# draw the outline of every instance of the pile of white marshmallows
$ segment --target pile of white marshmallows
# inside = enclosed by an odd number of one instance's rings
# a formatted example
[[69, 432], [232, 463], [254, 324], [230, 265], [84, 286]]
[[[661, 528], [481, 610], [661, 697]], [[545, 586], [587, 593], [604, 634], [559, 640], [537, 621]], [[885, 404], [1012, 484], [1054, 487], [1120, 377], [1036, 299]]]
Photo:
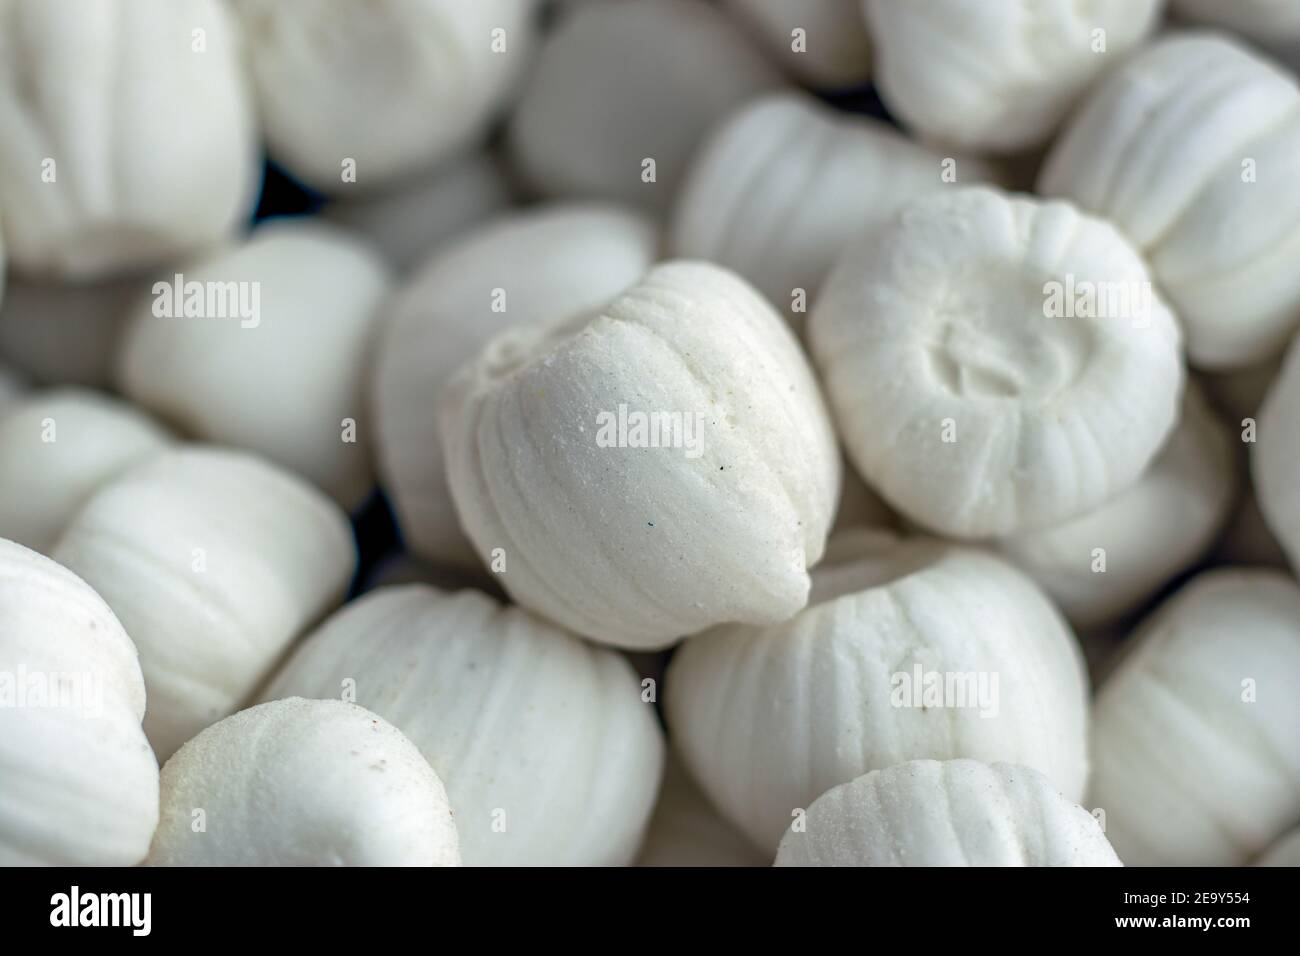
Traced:
[[[1300, 342], [1300, 13], [1282, 0], [1079, 0], [600, 0], [0, 0], [0, 469], [0, 865], [1300, 865]], [[325, 199], [321, 215], [252, 222], [263, 152]], [[381, 488], [404, 546], [361, 579], [352, 524]], [[870, 82], [899, 126], [845, 110]]]

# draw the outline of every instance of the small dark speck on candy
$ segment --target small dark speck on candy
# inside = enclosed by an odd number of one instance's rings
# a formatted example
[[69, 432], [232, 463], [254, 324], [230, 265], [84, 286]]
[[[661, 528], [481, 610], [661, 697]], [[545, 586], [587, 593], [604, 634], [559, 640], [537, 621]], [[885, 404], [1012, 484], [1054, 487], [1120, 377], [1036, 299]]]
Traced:
[[655, 523], [651, 522], [647, 522], [647, 523], [649, 527], [653, 527]]

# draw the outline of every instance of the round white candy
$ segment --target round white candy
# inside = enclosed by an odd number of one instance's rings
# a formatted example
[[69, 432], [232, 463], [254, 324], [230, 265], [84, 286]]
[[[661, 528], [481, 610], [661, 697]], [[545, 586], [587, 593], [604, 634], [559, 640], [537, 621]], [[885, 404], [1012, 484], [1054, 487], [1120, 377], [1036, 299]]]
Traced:
[[915, 760], [872, 772], [830, 789], [810, 805], [800, 830], [791, 829], [781, 841], [775, 865], [813, 867], [844, 866], [990, 866], [1005, 867], [1122, 866], [1096, 819], [1081, 807], [1063, 797], [1048, 778], [1030, 768], [1004, 763], [987, 764], [958, 758], [950, 761]]
[[805, 605], [809, 584], [806, 569], [820, 557], [838, 496], [839, 456], [817, 383], [788, 327], [755, 290], [728, 271], [702, 262], [671, 262], [654, 267], [642, 281], [597, 313], [556, 327], [514, 327], [492, 341], [476, 361], [462, 368], [443, 393], [441, 427], [451, 489], [462, 524], [483, 561], [500, 565], [499, 581], [516, 601], [581, 634], [622, 647], [651, 650], [720, 622], [776, 623]]
[[4, 785], [0, 806], [0, 865], [132, 866], [144, 858], [158, 817], [158, 765], [140, 724], [145, 710], [145, 689], [135, 647], [108, 606], [86, 583], [62, 566], [19, 545], [0, 538], [0, 747], [0, 778]]
[[1157, 295], [1141, 258], [1114, 228], [1061, 202], [1041, 202], [980, 187], [946, 191], [916, 200], [840, 259], [821, 289], [811, 320], [810, 336], [849, 455], [868, 482], [894, 507], [922, 526], [953, 536], [1003, 535], [1057, 524], [1091, 510], [1133, 484], [1158, 452], [1175, 422], [1184, 377], [1176, 320]]
[[593, 647], [513, 607], [502, 606], [475, 590], [447, 594], [422, 585], [378, 589], [337, 612], [300, 646], [269, 685], [264, 697], [355, 695], [355, 700], [390, 721], [416, 744], [445, 784], [456, 818], [466, 865], [626, 865], [633, 858], [652, 808], [663, 762], [663, 743], [651, 703], [645, 702], [631, 667], [616, 654]]
[[1045, 143], [1084, 88], [1146, 38], [1158, 21], [1162, 0], [1083, 0], [1073, 3], [1048, 3], [1017, 0], [930, 0], [920, 3], [891, 0], [862, 0], [876, 46], [878, 83], [885, 103], [910, 127], [925, 137], [981, 151], [1013, 153]]
[[243, 71], [240, 41], [225, 4], [217, 0], [134, 0], [130, 3], [85, 3], [80, 0], [1, 0], [0, 11], [0, 191], [4, 233], [13, 267], [21, 272], [85, 280], [148, 265], [225, 238], [250, 214], [259, 172], [254, 113]]
[[1092, 803], [1106, 812], [1106, 832], [1120, 857], [1127, 865], [1220, 866], [1245, 864], [1300, 819], [1300, 705], [1300, 590], [1292, 579], [1272, 570], [1215, 570], [1199, 576], [1166, 603], [1129, 639], [1132, 648], [1100, 689], [1094, 711]]
[[999, 540], [998, 548], [1042, 585], [1076, 627], [1091, 629], [1134, 610], [1174, 576], [1192, 564], [1209, 548], [1228, 516], [1237, 488], [1234, 436], [1215, 418], [1197, 389], [1189, 388], [1185, 394], [1182, 419], [1158, 457], [1135, 484], [1087, 514], [1057, 526]]
[[800, 93], [778, 92], [753, 99], [720, 124], [696, 154], [675, 204], [669, 243], [673, 255], [708, 259], [738, 272], [752, 282], [799, 327], [818, 286], [844, 248], [876, 228], [908, 200], [943, 187], [950, 175], [972, 183], [988, 177], [988, 167], [973, 160], [956, 160], [911, 142], [880, 121], [836, 113]]
[[156, 277], [152, 297], [139, 302], [131, 313], [118, 354], [118, 379], [125, 394], [197, 439], [247, 448], [308, 478], [347, 508], [358, 506], [373, 487], [363, 381], [377, 319], [390, 287], [387, 269], [374, 251], [337, 228], [308, 221], [264, 225], [246, 243], [212, 253], [199, 262]]
[[95, 490], [133, 464], [164, 448], [171, 439], [164, 429], [133, 407], [101, 393], [73, 388], [35, 392], [0, 410], [0, 536], [47, 554], [78, 509]]
[[292, 699], [262, 704], [229, 716], [199, 733], [168, 760], [161, 774], [161, 815], [146, 864], [154, 866], [460, 866], [456, 826], [443, 784], [415, 746], [399, 731], [369, 711], [344, 701]]
[[667, 714], [675, 744], [714, 804], [758, 845], [774, 851], [793, 814], [831, 787], [871, 771], [912, 759], [958, 757], [1023, 764], [1045, 772], [1070, 799], [1081, 798], [1087, 771], [1086, 729], [1087, 697], [1082, 658], [1071, 632], [1054, 607], [1025, 575], [991, 555], [920, 538], [900, 541], [888, 533], [867, 531], [834, 538], [828, 559], [814, 571], [811, 605], [791, 620], [764, 629], [727, 625], [690, 639], [674, 656], [665, 683]]
[[384, 485], [391, 495], [407, 546], [432, 560], [473, 568], [480, 564], [462, 530], [453, 508], [438, 429], [438, 394], [458, 367], [476, 356], [492, 336], [511, 325], [562, 320], [602, 306], [640, 278], [656, 258], [658, 231], [644, 216], [619, 206], [590, 203], [555, 203], [503, 216], [440, 248], [396, 296], [388, 311], [376, 350], [371, 387], [379, 470]]
[[417, 173], [485, 136], [487, 127], [514, 87], [532, 47], [534, 0], [377, 0], [361, 4], [319, 0], [235, 0], [257, 92], [259, 108], [271, 155], [312, 186], [327, 193], [372, 190]]
[[56, 546], [53, 556], [93, 584], [125, 625], [139, 649], [150, 700], [144, 728], [162, 760], [200, 730], [234, 711], [265, 677], [292, 640], [341, 597], [355, 564], [352, 534], [344, 515], [324, 496], [296, 478], [244, 453], [191, 446], [156, 454], [98, 490], [77, 515]]
[[1040, 174], [1038, 192], [1065, 197], [1119, 225], [1144, 253], [1155, 276], [1185, 324], [1189, 361], [1200, 368], [1224, 369], [1256, 364], [1282, 348], [1300, 313], [1300, 149], [1300, 91], [1295, 78], [1226, 36], [1208, 32], [1170, 36], [1139, 52], [1093, 91], [1054, 146]]
[[509, 138], [514, 159], [528, 180], [547, 195], [586, 195], [664, 209], [671, 202], [693, 150], [713, 123], [752, 95], [781, 83], [778, 74], [723, 12], [697, 0], [604, 0], [566, 10], [543, 46], [538, 63], [510, 123]]

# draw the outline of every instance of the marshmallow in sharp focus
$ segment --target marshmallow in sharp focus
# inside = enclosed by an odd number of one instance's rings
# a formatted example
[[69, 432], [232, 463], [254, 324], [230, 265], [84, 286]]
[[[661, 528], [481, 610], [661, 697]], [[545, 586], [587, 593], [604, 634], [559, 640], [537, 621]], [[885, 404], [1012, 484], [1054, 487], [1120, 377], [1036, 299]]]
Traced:
[[453, 497], [462, 525], [484, 562], [501, 564], [497, 579], [515, 601], [585, 636], [629, 649], [656, 649], [722, 621], [775, 623], [798, 611], [808, 599], [808, 568], [820, 558], [839, 492], [839, 453], [816, 379], [788, 326], [758, 292], [732, 273], [706, 262], [676, 261], [658, 265], [634, 286], [601, 310], [555, 326], [515, 326], [496, 338], [449, 382], [440, 401], [442, 439]]
[[[1161, 300], [1140, 257], [1114, 227], [1059, 201], [1047, 202], [979, 187], [943, 191], [911, 202], [868, 239], [846, 251], [823, 285], [810, 320], [810, 338], [847, 451], [864, 478], [891, 506], [922, 526], [953, 537], [999, 536], [1061, 523], [1095, 508], [1136, 482], [1163, 445], [1176, 419], [1185, 375], [1176, 320]], [[1091, 306], [1079, 290], [1096, 289]]]
[[412, 550], [432, 560], [472, 569], [481, 566], [454, 511], [438, 429], [439, 392], [458, 367], [476, 356], [493, 335], [512, 325], [553, 322], [601, 307], [641, 277], [657, 257], [658, 231], [646, 216], [625, 207], [598, 203], [556, 202], [500, 216], [438, 249], [397, 294], [387, 309], [375, 351], [370, 387], [380, 479], [392, 498], [403, 537]]

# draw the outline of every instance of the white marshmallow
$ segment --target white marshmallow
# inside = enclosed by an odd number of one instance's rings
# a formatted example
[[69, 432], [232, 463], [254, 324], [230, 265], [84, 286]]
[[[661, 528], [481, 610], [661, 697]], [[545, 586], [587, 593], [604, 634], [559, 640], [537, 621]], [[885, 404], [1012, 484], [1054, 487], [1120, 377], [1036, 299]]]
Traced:
[[[337, 228], [310, 221], [276, 221], [258, 229], [249, 241], [156, 277], [153, 299], [142, 300], [131, 310], [119, 349], [116, 377], [127, 396], [195, 438], [249, 449], [308, 478], [349, 509], [360, 504], [372, 488], [370, 424], [365, 412], [363, 383], [374, 331], [390, 287], [387, 269], [373, 250]], [[204, 315], [188, 314], [191, 288], [202, 293]], [[183, 276], [180, 295], [176, 295], [177, 275]]]
[[[1060, 523], [1094, 509], [1135, 482], [1163, 444], [1176, 418], [1184, 376], [1176, 321], [1153, 289], [1144, 262], [1115, 229], [1062, 203], [1009, 196], [982, 187], [936, 193], [913, 202], [867, 240], [845, 252], [822, 287], [810, 323], [810, 337], [848, 453], [865, 479], [895, 508], [922, 526], [953, 536], [1005, 535]], [[1098, 291], [1090, 309], [1082, 290]]]
[[134, 0], [130, 3], [85, 3], [80, 0], [1, 0], [0, 5], [0, 199], [5, 237], [13, 267], [21, 273], [86, 280], [143, 267], [226, 238], [250, 215], [260, 172], [252, 101], [243, 74], [239, 35], [221, 0]]
[[435, 561], [476, 568], [481, 564], [461, 529], [453, 507], [438, 430], [438, 394], [458, 367], [474, 357], [494, 335], [511, 325], [559, 321], [602, 306], [640, 278], [656, 258], [658, 232], [646, 218], [622, 207], [590, 203], [555, 203], [500, 217], [439, 249], [398, 294], [389, 308], [376, 350], [371, 388], [379, 472], [395, 506], [403, 534], [410, 549]]
[[1147, 256], [1154, 275], [1184, 322], [1190, 363], [1209, 369], [1229, 369], [1259, 363], [1282, 348], [1300, 313], [1300, 149], [1300, 91], [1294, 78], [1227, 36], [1209, 33], [1171, 35], [1138, 53], [1092, 92], [1048, 155], [1039, 179], [1039, 192], [1070, 198], [1082, 207], [1114, 220]]
[[[1087, 770], [1086, 731], [1087, 695], [1082, 656], [1070, 630], [1051, 603], [1025, 575], [991, 555], [922, 538], [901, 541], [889, 533], [865, 531], [834, 538], [826, 561], [814, 571], [811, 606], [791, 620], [764, 629], [727, 625], [690, 639], [674, 656], [665, 681], [666, 709], [675, 745], [713, 803], [757, 845], [774, 851], [793, 814], [831, 787], [871, 771], [912, 759], [958, 757], [1023, 764], [1044, 772], [1072, 801], [1082, 797]], [[944, 690], [949, 675], [967, 675], [952, 699], [930, 700], [923, 691], [935, 679]]]
[[456, 826], [443, 784], [408, 738], [368, 710], [343, 701], [292, 699], [262, 704], [229, 716], [199, 733], [168, 760], [161, 774], [161, 816], [146, 863], [151, 866], [460, 866]]
[[720, 622], [776, 623], [805, 604], [809, 585], [806, 569], [820, 557], [839, 492], [839, 454], [815, 379], [786, 324], [750, 285], [727, 271], [706, 263], [672, 262], [657, 266], [638, 284], [595, 314], [553, 327], [514, 327], [498, 337], [448, 384], [441, 401], [441, 427], [451, 489], [461, 522], [484, 563], [505, 561], [499, 581], [516, 601], [578, 633], [625, 648], [654, 649]]
[[236, 710], [263, 680], [292, 640], [341, 597], [355, 565], [352, 534], [344, 515], [328, 499], [298, 479], [248, 455], [232, 451], [190, 446], [154, 455], [98, 490], [73, 520], [55, 548], [54, 557], [90, 582], [124, 623], [139, 650], [150, 702], [143, 725], [155, 750], [163, 761], [198, 731]]
[[925, 137], [979, 151], [1010, 153], [1035, 147], [1046, 141], [1086, 87], [1146, 38], [1158, 21], [1163, 0], [1084, 0], [1080, 3], [973, 0], [862, 0], [877, 53], [876, 77], [883, 99], [904, 123]]
[[140, 725], [145, 709], [145, 688], [134, 645], [109, 607], [86, 583], [62, 566], [19, 545], [0, 538], [0, 682], [7, 705], [0, 707], [0, 773], [5, 797], [0, 803], [0, 865], [131, 866], [143, 859], [158, 817], [158, 766]]
[[1300, 684], [1300, 591], [1293, 579], [1271, 570], [1214, 570], [1193, 580], [1150, 617], [1129, 640], [1131, 649], [1098, 694], [1094, 712], [1094, 770], [1090, 800], [1105, 812], [1107, 836], [1126, 865], [1243, 865], [1295, 824], [1300, 817], [1300, 701], [1294, 689]]
[[1006, 867], [1035, 866], [1122, 866], [1096, 819], [1080, 806], [1064, 798], [1046, 777], [1031, 768], [1004, 763], [984, 764], [970, 759], [916, 760], [872, 772], [830, 789], [808, 807], [803, 829], [785, 834], [778, 851], [775, 866], [951, 866]]
[[460, 848], [466, 865], [625, 865], [632, 860], [651, 811], [663, 764], [663, 741], [651, 705], [643, 701], [633, 670], [616, 654], [589, 646], [514, 607], [502, 606], [475, 590], [447, 594], [421, 584], [373, 591], [331, 617], [297, 649], [265, 691], [266, 698], [302, 695], [327, 698], [354, 691], [356, 701], [393, 723], [417, 745], [446, 786], [460, 834]]

